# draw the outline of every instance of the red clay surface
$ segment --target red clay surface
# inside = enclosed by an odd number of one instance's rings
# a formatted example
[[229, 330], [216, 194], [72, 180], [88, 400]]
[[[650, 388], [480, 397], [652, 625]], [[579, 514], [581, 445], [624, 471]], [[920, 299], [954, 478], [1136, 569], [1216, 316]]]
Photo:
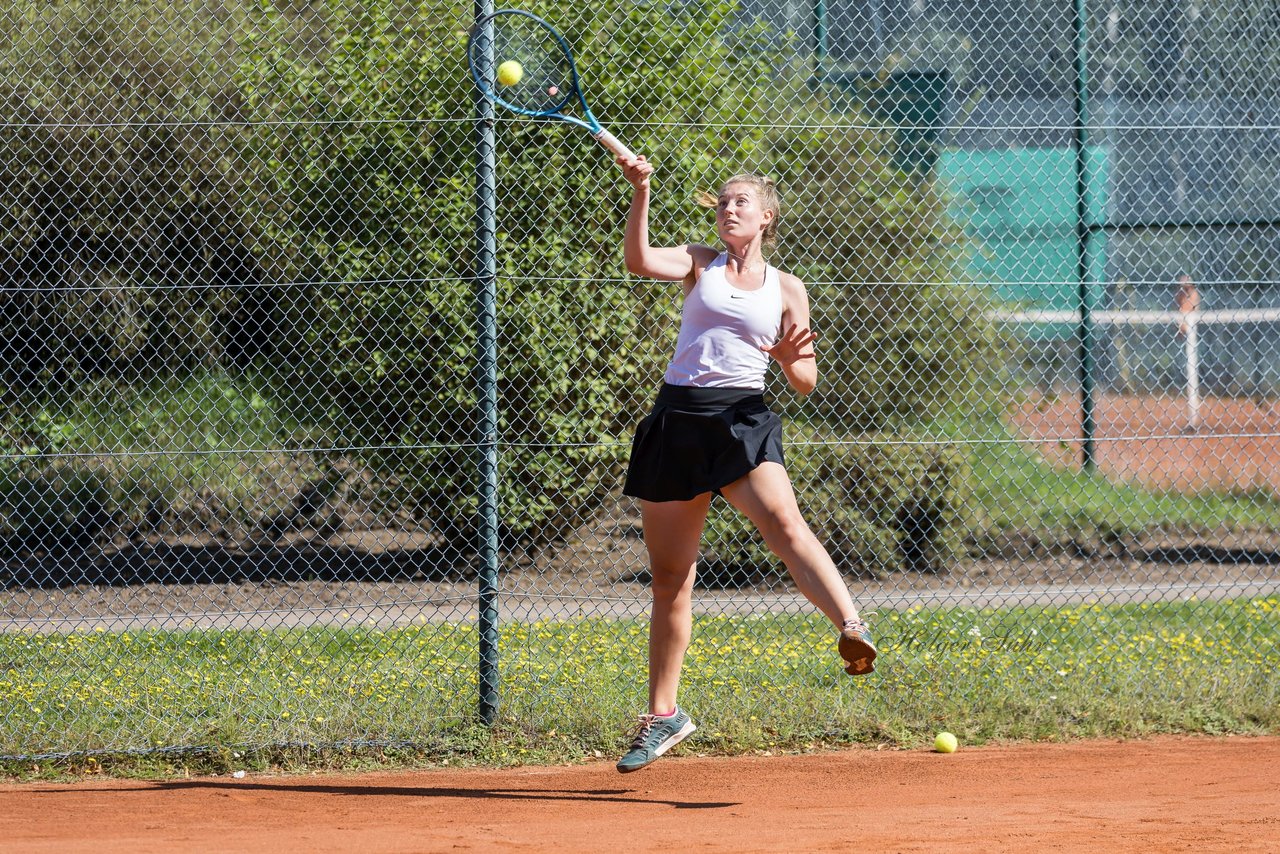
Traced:
[[[1257, 401], [1247, 398], [1209, 398], [1202, 401], [1196, 430], [1188, 430], [1187, 402], [1185, 397], [1150, 397], [1102, 395], [1095, 404], [1096, 459], [1100, 470], [1109, 476], [1155, 488], [1186, 492], [1267, 490], [1280, 496], [1280, 402]], [[1053, 397], [1036, 396], [1010, 414], [1012, 424], [1021, 436], [1041, 441], [1040, 450], [1050, 461], [1065, 467], [1080, 467], [1080, 399], [1069, 395]]]
[[99, 780], [70, 784], [32, 783], [0, 786], [0, 848], [7, 852], [313, 852], [603, 851], [852, 852], [917, 851], [1280, 852], [1280, 737], [1164, 737], [1159, 739], [963, 748], [956, 754], [861, 749], [831, 754], [736, 758], [667, 758], [638, 774], [619, 776], [608, 763], [508, 770], [444, 770], [346, 775], [218, 777], [149, 783]]

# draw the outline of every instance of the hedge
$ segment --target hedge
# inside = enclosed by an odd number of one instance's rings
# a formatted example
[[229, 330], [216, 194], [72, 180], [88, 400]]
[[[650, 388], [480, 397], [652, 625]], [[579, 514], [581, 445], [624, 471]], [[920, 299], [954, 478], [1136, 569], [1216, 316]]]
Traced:
[[[945, 571], [964, 556], [970, 525], [972, 486], [967, 457], [959, 446], [945, 443], [918, 443], [898, 437], [867, 434], [836, 436], [797, 426], [788, 430], [787, 463], [802, 513], [839, 568], [849, 577], [882, 577], [897, 571]], [[719, 498], [708, 517], [703, 562], [713, 575], [758, 582], [784, 570], [746, 519]]]

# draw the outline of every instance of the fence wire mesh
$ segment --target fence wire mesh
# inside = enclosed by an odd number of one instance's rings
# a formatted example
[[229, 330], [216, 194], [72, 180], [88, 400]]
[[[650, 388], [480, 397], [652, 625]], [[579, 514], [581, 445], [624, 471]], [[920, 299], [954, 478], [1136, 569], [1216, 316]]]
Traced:
[[[648, 570], [637, 504], [619, 494], [633, 428], [650, 406], [676, 338], [679, 286], [629, 277], [620, 260], [629, 188], [607, 153], [576, 127], [496, 114], [497, 437], [477, 429], [476, 105], [463, 51], [475, 10], [464, 4], [399, 0], [59, 1], [0, 3], [0, 199], [0, 551], [0, 755], [238, 744], [435, 743], [475, 716], [479, 698], [480, 452], [497, 448], [500, 709], [503, 719], [540, 734], [578, 716], [611, 733], [643, 705]], [[1214, 657], [1226, 681], [1260, 678], [1276, 669], [1280, 497], [1280, 20], [1272, 4], [1247, 0], [822, 0], [532, 3], [572, 44], [593, 110], [617, 136], [655, 161], [654, 243], [717, 242], [696, 194], [743, 170], [774, 176], [784, 207], [773, 263], [806, 281], [819, 341], [820, 388], [802, 399], [773, 371], [769, 391], [787, 422], [788, 466], [807, 520], [837, 562], [884, 649], [878, 682], [843, 679], [827, 628], [747, 523], [717, 500], [707, 526], [684, 691], [702, 720], [749, 719], [816, 688], [841, 713], [869, 717], [931, 683], [963, 695], [998, 679], [1045, 703], [1073, 680], [1177, 700], [1181, 656]]]

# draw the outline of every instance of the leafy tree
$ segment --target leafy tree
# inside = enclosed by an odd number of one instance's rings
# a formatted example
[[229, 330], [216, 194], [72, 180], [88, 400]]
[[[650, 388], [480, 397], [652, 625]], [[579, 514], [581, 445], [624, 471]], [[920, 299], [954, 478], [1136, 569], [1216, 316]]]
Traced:
[[[475, 512], [473, 368], [477, 344], [472, 276], [474, 136], [471, 83], [464, 69], [463, 9], [408, 12], [389, 2], [333, 2], [327, 11], [332, 44], [323, 58], [307, 56], [283, 38], [278, 12], [266, 3], [238, 77], [248, 113], [258, 129], [246, 143], [246, 159], [265, 165], [254, 186], [251, 217], [266, 225], [257, 255], [275, 278], [303, 286], [293, 316], [299, 388], [318, 390], [312, 405], [326, 407], [341, 436], [357, 446], [371, 446], [420, 491], [424, 509], [436, 524], [465, 537]], [[653, 330], [654, 313], [669, 317], [669, 303], [655, 301], [653, 289], [625, 279], [618, 248], [629, 194], [603, 150], [572, 128], [503, 117], [498, 126], [499, 370], [504, 524], [515, 532], [542, 537], [592, 509], [613, 485], [626, 449], [617, 439], [647, 406], [667, 345]], [[707, 171], [723, 171], [750, 142], [718, 130], [709, 121], [741, 109], [745, 92], [736, 84], [754, 60], [721, 52], [718, 40], [731, 5], [710, 2], [694, 8], [653, 4], [584, 7], [564, 28], [581, 57], [593, 104], [619, 128], [640, 128], [628, 138], [641, 151], [657, 151], [668, 185], [689, 185]], [[654, 114], [706, 124], [666, 150], [646, 126]]]

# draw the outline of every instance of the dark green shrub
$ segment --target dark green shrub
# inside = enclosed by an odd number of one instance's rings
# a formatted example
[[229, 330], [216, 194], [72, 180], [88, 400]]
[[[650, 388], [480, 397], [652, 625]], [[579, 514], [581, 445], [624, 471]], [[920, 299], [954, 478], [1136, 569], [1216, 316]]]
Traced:
[[0, 478], [0, 540], [6, 553], [19, 552], [61, 554], [89, 549], [103, 533], [109, 522], [112, 502], [110, 485], [97, 471], [62, 463], [43, 465], [34, 464], [7, 468]]
[[[406, 13], [390, 2], [352, 2], [330, 8], [330, 44], [320, 59], [288, 45], [276, 20], [266, 15], [242, 66], [239, 83], [252, 119], [318, 118], [324, 121], [265, 125], [246, 142], [248, 159], [264, 165], [253, 195], [254, 219], [266, 224], [259, 256], [275, 278], [300, 283], [295, 354], [299, 387], [316, 389], [340, 435], [357, 446], [386, 446], [375, 457], [399, 472], [432, 523], [459, 536], [470, 536], [476, 506], [474, 369], [478, 351], [471, 259], [474, 237], [472, 86], [462, 61], [469, 7]], [[653, 331], [655, 317], [670, 319], [670, 304], [655, 289], [628, 282], [621, 268], [621, 239], [629, 192], [607, 153], [571, 127], [501, 117], [498, 129], [498, 316], [501, 503], [505, 530], [538, 538], [555, 534], [570, 520], [590, 513], [612, 485], [627, 445], [618, 441], [648, 404], [669, 344]], [[729, 3], [710, 3], [688, 8], [663, 4], [582, 7], [566, 24], [566, 37], [580, 49], [594, 106], [618, 126], [640, 125], [658, 113], [675, 122], [738, 110], [753, 61], [719, 49]], [[677, 145], [658, 151], [667, 187], [697, 186], [704, 171], [726, 172], [747, 143], [713, 128], [692, 131]], [[638, 151], [660, 146], [643, 130], [627, 136]]]
[[[23, 124], [2, 135], [0, 258], [25, 284], [0, 302], [0, 360], [11, 412], [31, 411], [30, 398], [54, 410], [83, 391], [85, 374], [101, 373], [123, 390], [166, 377], [236, 366], [264, 369], [293, 395], [282, 403], [308, 430], [308, 443], [361, 449], [397, 500], [466, 539], [476, 507], [474, 370], [477, 346], [473, 284], [473, 93], [461, 59], [470, 6], [384, 0], [222, 3], [214, 20], [145, 3], [101, 3], [84, 0], [16, 17], [0, 52], [7, 73], [0, 97]], [[735, 2], [694, 4], [533, 5], [559, 22], [579, 55], [592, 103], [618, 134], [659, 163], [653, 223], [655, 242], [711, 239], [710, 217], [693, 205], [693, 194], [746, 167], [777, 174], [789, 215], [777, 261], [809, 281], [822, 342], [823, 387], [800, 411], [856, 431], [925, 416], [968, 394], [991, 348], [974, 289], [950, 284], [954, 234], [928, 185], [904, 184], [878, 134], [812, 122], [825, 106], [803, 86], [807, 73], [784, 34], [732, 30]], [[615, 482], [632, 426], [646, 410], [675, 336], [674, 285], [635, 282], [623, 275], [620, 244], [629, 191], [606, 153], [575, 128], [499, 115], [498, 132], [500, 492], [505, 530], [545, 539], [590, 512]], [[245, 484], [229, 484], [229, 505], [255, 504]]]
[[248, 250], [249, 225], [239, 216], [240, 166], [233, 157], [235, 136], [240, 97], [229, 85], [244, 12], [234, 4], [223, 4], [217, 14], [200, 15], [156, 3], [75, 0], [56, 4], [20, 4], [6, 12], [0, 44], [0, 100], [9, 124], [0, 136], [0, 260], [9, 288], [0, 300], [0, 404], [27, 403], [74, 389], [85, 377], [145, 378], [156, 372], [215, 365], [225, 358], [243, 358], [263, 345], [273, 291], [241, 286], [262, 281]]
[[[963, 554], [971, 498], [966, 458], [960, 448], [948, 444], [914, 443], [888, 436], [830, 437], [807, 431], [793, 431], [801, 436], [787, 445], [787, 464], [803, 514], [842, 572], [856, 576], [880, 576], [899, 570], [944, 571]], [[750, 523], [723, 500], [717, 500], [708, 521], [705, 556], [719, 564], [756, 568], [773, 567], [782, 572], [781, 563], [768, 551]]]

